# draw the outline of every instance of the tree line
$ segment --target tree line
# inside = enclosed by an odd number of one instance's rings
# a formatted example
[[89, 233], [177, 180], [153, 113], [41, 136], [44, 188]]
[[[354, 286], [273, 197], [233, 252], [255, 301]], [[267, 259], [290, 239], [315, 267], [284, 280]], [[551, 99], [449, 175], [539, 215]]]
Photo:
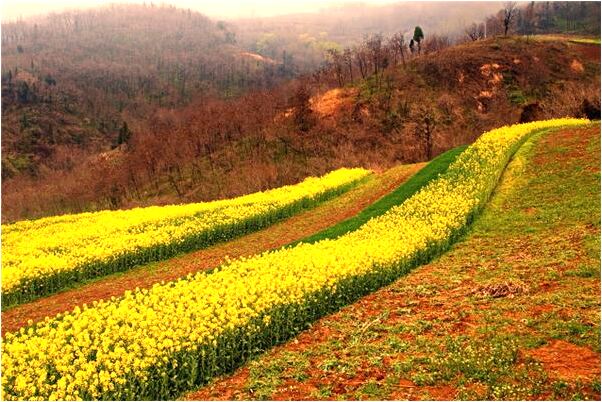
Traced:
[[466, 28], [465, 33], [468, 39], [473, 40], [483, 39], [488, 36], [492, 36], [513, 34], [528, 35], [554, 33], [570, 33], [594, 35], [600, 36], [600, 2], [588, 1], [532, 1], [524, 5], [520, 5], [516, 2], [506, 2], [503, 7], [495, 14], [488, 17], [483, 21], [478, 23], [473, 23]]
[[416, 25], [410, 38], [406, 38], [402, 31], [387, 37], [379, 33], [368, 36], [356, 46], [348, 47], [341, 51], [334, 49], [329, 49], [329, 61], [311, 75], [315, 83], [332, 82], [341, 87], [352, 82], [357, 79], [366, 79], [370, 77], [380, 77], [386, 69], [405, 64], [412, 58], [425, 54], [436, 52], [452, 45], [452, 41], [447, 35], [431, 35], [426, 37], [421, 27]]
[[[235, 77], [241, 65], [214, 56], [210, 42], [190, 50], [186, 47], [202, 29], [217, 37], [219, 51], [236, 49], [227, 24], [204, 25], [206, 21], [178, 9], [173, 20], [166, 18], [166, 41], [155, 46], [144, 38], [124, 38], [117, 32], [134, 13], [124, 15], [121, 25], [116, 23], [104, 39], [115, 41], [110, 46], [99, 44], [101, 57], [80, 57], [83, 53], [66, 57], [65, 73], [57, 66], [62, 56], [32, 57], [33, 35], [44, 41], [40, 26], [29, 25], [26, 41], [22, 33], [6, 32], [8, 63], [3, 62], [3, 135], [3, 172], [24, 167], [23, 155], [47, 155], [33, 174], [17, 175], [3, 182], [4, 219], [104, 208], [120, 208], [147, 203], [194, 201], [228, 197], [290, 183], [341, 166], [369, 166], [426, 160], [442, 150], [471, 140], [484, 129], [511, 122], [513, 109], [506, 99], [491, 99], [482, 111], [475, 108], [475, 97], [481, 89], [483, 74], [468, 75], [482, 65], [482, 55], [463, 54], [461, 49], [438, 52], [452, 45], [451, 37], [432, 34], [421, 26], [389, 35], [374, 34], [355, 45], [328, 50], [328, 60], [319, 68], [292, 81], [287, 76], [295, 67], [290, 55], [282, 55], [282, 62], [265, 58], [261, 61], [237, 53], [258, 78], [267, 74], [266, 82], [230, 97], [202, 83], [209, 73], [201, 57], [214, 57], [222, 72], [230, 72]], [[323, 92], [334, 87], [348, 88], [350, 95], [340, 101], [349, 110], [329, 120], [320, 117], [314, 104]], [[71, 38], [64, 49], [72, 49], [72, 42], [85, 43], [87, 21], [58, 19]], [[515, 32], [519, 15], [514, 10], [508, 23], [508, 34]], [[487, 34], [504, 35], [503, 12], [496, 16], [500, 29]], [[158, 58], [152, 54], [172, 42], [176, 44]], [[188, 20], [193, 21], [179, 30], [168, 24]], [[138, 50], [127, 51], [133, 42], [144, 45]], [[189, 101], [183, 101], [190, 88], [196, 88]], [[537, 82], [540, 72], [523, 80]], [[537, 56], [545, 60], [545, 51]]]

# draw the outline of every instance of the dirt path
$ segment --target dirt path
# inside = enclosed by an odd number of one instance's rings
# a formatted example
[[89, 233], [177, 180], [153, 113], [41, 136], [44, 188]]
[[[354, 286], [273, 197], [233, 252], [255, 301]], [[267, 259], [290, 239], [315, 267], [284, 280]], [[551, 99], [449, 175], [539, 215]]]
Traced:
[[149, 287], [158, 282], [173, 280], [191, 273], [212, 268], [221, 264], [226, 256], [232, 258], [252, 255], [266, 250], [283, 246], [293, 241], [301, 239], [351, 217], [397, 187], [420, 169], [425, 164], [416, 164], [397, 167], [376, 175], [366, 183], [332, 200], [326, 202], [311, 210], [299, 214], [262, 230], [225, 243], [165, 261], [136, 268], [121, 274], [106, 277], [77, 288], [24, 304], [2, 312], [2, 337], [7, 332], [12, 332], [27, 324], [29, 320], [36, 322], [74, 308], [97, 300], [120, 296], [124, 291], [139, 288]]
[[416, 270], [398, 281], [323, 319], [294, 339], [261, 355], [231, 375], [218, 378], [207, 386], [184, 397], [191, 400], [309, 400], [358, 399], [393, 400], [587, 399], [600, 400], [600, 129], [599, 125], [588, 128], [566, 130], [549, 134], [522, 149], [502, 178], [494, 196], [465, 239], [439, 259]]

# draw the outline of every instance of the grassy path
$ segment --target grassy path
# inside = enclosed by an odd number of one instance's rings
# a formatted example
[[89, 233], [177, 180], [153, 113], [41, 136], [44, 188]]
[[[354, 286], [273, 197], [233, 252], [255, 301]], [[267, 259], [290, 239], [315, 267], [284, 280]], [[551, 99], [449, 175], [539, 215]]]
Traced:
[[381, 215], [394, 206], [399, 205], [412, 196], [432, 180], [437, 178], [439, 174], [444, 173], [449, 165], [455, 160], [457, 156], [465, 150], [468, 146], [459, 146], [438, 156], [431, 161], [422, 169], [401, 186], [381, 198], [377, 201], [367, 207], [355, 216], [349, 218], [310, 236], [292, 243], [289, 245], [294, 245], [301, 242], [308, 243], [313, 243], [325, 239], [330, 239], [339, 237], [347, 233], [357, 229], [372, 218]]
[[217, 379], [199, 391], [186, 395], [186, 399], [348, 399], [600, 399], [600, 128], [598, 124], [586, 128], [563, 130], [536, 137], [526, 143], [510, 164], [492, 199], [464, 239], [439, 259], [414, 271], [393, 284], [320, 321], [291, 341], [269, 351], [229, 376]]
[[252, 255], [271, 249], [280, 247], [313, 234], [355, 215], [385, 195], [394, 190], [422, 168], [424, 164], [398, 166], [380, 174], [374, 174], [357, 187], [342, 195], [262, 230], [230, 241], [164, 261], [143, 266], [121, 273], [101, 278], [82, 286], [10, 308], [2, 312], [2, 336], [7, 332], [12, 332], [26, 325], [31, 321], [36, 322], [85, 304], [89, 304], [97, 300], [120, 296], [127, 290], [149, 287], [158, 282], [173, 280], [191, 273], [213, 268], [220, 265], [226, 256], [233, 258]]

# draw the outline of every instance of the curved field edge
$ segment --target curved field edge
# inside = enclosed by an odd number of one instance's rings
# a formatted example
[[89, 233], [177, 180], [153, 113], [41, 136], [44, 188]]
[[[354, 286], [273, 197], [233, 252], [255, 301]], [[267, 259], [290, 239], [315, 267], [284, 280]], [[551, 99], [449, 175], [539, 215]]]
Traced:
[[[263, 307], [259, 314], [246, 317], [239, 325], [218, 326], [219, 331], [209, 338], [209, 343], [194, 344], [193, 349], [183, 349], [164, 356], [161, 363], [157, 362], [145, 367], [143, 372], [124, 373], [100, 392], [83, 384], [77, 385], [78, 394], [70, 384], [66, 390], [53, 395], [60, 398], [71, 397], [120, 399], [143, 398], [168, 398], [199, 382], [205, 382], [214, 375], [230, 371], [259, 349], [265, 348], [283, 341], [308, 325], [312, 321], [349, 303], [395, 280], [410, 269], [438, 255], [445, 250], [463, 233], [489, 197], [511, 156], [529, 136], [542, 129], [566, 125], [582, 125], [585, 121], [569, 119], [532, 123], [523, 126], [505, 127], [486, 134], [473, 146], [438, 181], [408, 203], [402, 204], [406, 207], [386, 216], [394, 221], [399, 213], [400, 222], [413, 225], [413, 216], [420, 217], [432, 210], [429, 225], [453, 212], [449, 208], [454, 206], [456, 217], [452, 220], [446, 217], [445, 230], [431, 233], [425, 226], [424, 236], [428, 241], [424, 247], [418, 244], [400, 260], [395, 255], [395, 261], [371, 262], [372, 268], [334, 275], [334, 286], [310, 287], [297, 302], [283, 301]], [[18, 362], [30, 367], [33, 362], [29, 359], [23, 360], [20, 352], [9, 360], [6, 354], [9, 350], [26, 351], [19, 337], [3, 342], [5, 357], [5, 371]], [[4, 377], [5, 395], [27, 396], [16, 389], [23, 389], [22, 373], [15, 377], [14, 372], [25, 373], [17, 365], [12, 368], [10, 378]], [[178, 295], [180, 290], [190, 293], [185, 280], [156, 290]], [[452, 203], [437, 204], [424, 210], [427, 197], [447, 197]], [[198, 285], [209, 286], [211, 281], [218, 283], [223, 275], [201, 275]], [[458, 200], [454, 194], [460, 186], [465, 186], [465, 201]], [[390, 223], [387, 219], [365, 226], [378, 233], [380, 223]], [[341, 241], [322, 243], [315, 251], [320, 252]], [[138, 301], [142, 295], [129, 294], [129, 302]], [[299, 252], [307, 252], [312, 245], [297, 246]], [[104, 313], [110, 313], [116, 305], [107, 304]], [[57, 390], [68, 384], [62, 376]], [[357, 236], [345, 236], [347, 242], [357, 240]], [[127, 306], [125, 298], [119, 304], [120, 309]], [[89, 314], [102, 313], [102, 310], [92, 309]], [[69, 328], [74, 316], [64, 324]], [[28, 330], [34, 336], [38, 328]], [[92, 316], [87, 313], [82, 324]], [[356, 233], [361, 236], [367, 234], [360, 230]], [[263, 281], [273, 287], [271, 280]], [[67, 331], [65, 341], [71, 339]], [[49, 322], [50, 327], [60, 322]], [[223, 270], [226, 276], [232, 270]], [[271, 256], [280, 256], [278, 251]], [[97, 381], [89, 384], [96, 387]], [[113, 321], [120, 318], [111, 316]], [[102, 381], [102, 373], [97, 373]], [[76, 370], [74, 374], [83, 374]], [[302, 264], [297, 268], [307, 267]]]
[[314, 208], [323, 202], [341, 195], [365, 181], [367, 177], [363, 177], [327, 190], [313, 197], [302, 197], [294, 202], [269, 213], [251, 217], [231, 224], [215, 226], [211, 231], [204, 231], [168, 244], [163, 244], [119, 254], [106, 261], [99, 261], [84, 265], [71, 270], [59, 272], [36, 278], [28, 278], [27, 284], [2, 293], [2, 310], [68, 289], [80, 286], [90, 280], [109, 275], [130, 270], [134, 267], [168, 259], [181, 254], [201, 249], [251, 233], [258, 231], [303, 211]]
[[[394, 282], [414, 268], [427, 263], [445, 252], [453, 244], [464, 235], [495, 189], [496, 185], [506, 166], [515, 153], [530, 137], [552, 130], [561, 129], [562, 126], [534, 129], [511, 146], [505, 157], [505, 162], [481, 202], [469, 212], [464, 225], [453, 231], [446, 240], [430, 244], [429, 248], [417, 252], [405, 261], [389, 266], [380, 266], [377, 271], [361, 275], [352, 276], [338, 282], [335, 288], [318, 291], [309, 296], [303, 304], [278, 306], [250, 322], [247, 327], [265, 329], [254, 333], [243, 328], [227, 330], [216, 340], [213, 347], [203, 347], [197, 352], [182, 351], [175, 353], [166, 365], [152, 369], [148, 376], [148, 383], [142, 385], [142, 394], [136, 394], [135, 398], [150, 398], [169, 399], [182, 394], [194, 383], [206, 383], [216, 376], [232, 372], [246, 361], [276, 345], [283, 343], [309, 327], [320, 318], [333, 313], [371, 293]], [[185, 380], [178, 379], [170, 381], [170, 375], [175, 375], [177, 367], [191, 367], [193, 372], [179, 373], [187, 376]], [[153, 382], [160, 381], [161, 377], [165, 383], [159, 387], [154, 386]], [[135, 397], [133, 393], [125, 397]], [[269, 316], [269, 322], [263, 319]]]
[[440, 258], [334, 314], [324, 318], [293, 340], [258, 357], [231, 375], [217, 379], [198, 391], [184, 395], [189, 400], [351, 400], [364, 399], [387, 400], [492, 400], [551, 400], [600, 400], [600, 127], [598, 123], [585, 128], [572, 128], [535, 136], [524, 144], [510, 163], [492, 197], [465, 237]]
[[446, 171], [448, 167], [457, 157], [461, 153], [467, 148], [467, 144], [448, 151], [438, 156], [432, 160], [422, 169], [393, 191], [367, 207], [354, 217], [350, 218], [317, 233], [300, 240], [291, 243], [286, 246], [294, 246], [299, 243], [314, 243], [321, 240], [328, 239], [333, 239], [355, 230], [372, 218], [381, 215], [393, 207], [402, 203], [413, 195], [430, 182]]
[[74, 288], [27, 303], [11, 307], [2, 312], [2, 336], [8, 332], [13, 332], [28, 325], [71, 310], [75, 307], [120, 296], [126, 291], [138, 288], [148, 288], [157, 283], [176, 280], [192, 273], [214, 269], [225, 262], [225, 257], [236, 258], [249, 256], [286, 245], [292, 241], [303, 238], [356, 214], [382, 197], [401, 186], [423, 168], [424, 163], [411, 165], [400, 165], [381, 173], [372, 174], [356, 187], [338, 197], [328, 200], [312, 209], [300, 213], [259, 231], [242, 236], [236, 239], [163, 261], [140, 266], [124, 272], [90, 280]]

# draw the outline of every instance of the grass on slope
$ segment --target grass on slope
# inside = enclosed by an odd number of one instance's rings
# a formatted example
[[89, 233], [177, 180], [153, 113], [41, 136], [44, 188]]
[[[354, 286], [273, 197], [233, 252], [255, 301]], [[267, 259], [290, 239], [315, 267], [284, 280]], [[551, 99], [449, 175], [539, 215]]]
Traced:
[[464, 238], [438, 260], [417, 269], [394, 283], [323, 319], [291, 341], [266, 353], [229, 376], [223, 377], [187, 397], [191, 399], [265, 399], [343, 399], [410, 400], [465, 399], [476, 400], [499, 399], [600, 399], [600, 123], [587, 128], [562, 130], [534, 137], [521, 148], [507, 169], [493, 197]]
[[466, 149], [467, 145], [457, 147], [438, 156], [431, 161], [407, 181], [403, 183], [396, 189], [372, 204], [353, 217], [338, 223], [337, 224], [303, 239], [291, 243], [287, 246], [293, 246], [299, 243], [313, 243], [321, 240], [336, 238], [357, 229], [371, 219], [383, 214], [393, 207], [402, 203], [413, 195], [431, 181], [447, 170], [448, 166], [456, 159], [458, 155]]

